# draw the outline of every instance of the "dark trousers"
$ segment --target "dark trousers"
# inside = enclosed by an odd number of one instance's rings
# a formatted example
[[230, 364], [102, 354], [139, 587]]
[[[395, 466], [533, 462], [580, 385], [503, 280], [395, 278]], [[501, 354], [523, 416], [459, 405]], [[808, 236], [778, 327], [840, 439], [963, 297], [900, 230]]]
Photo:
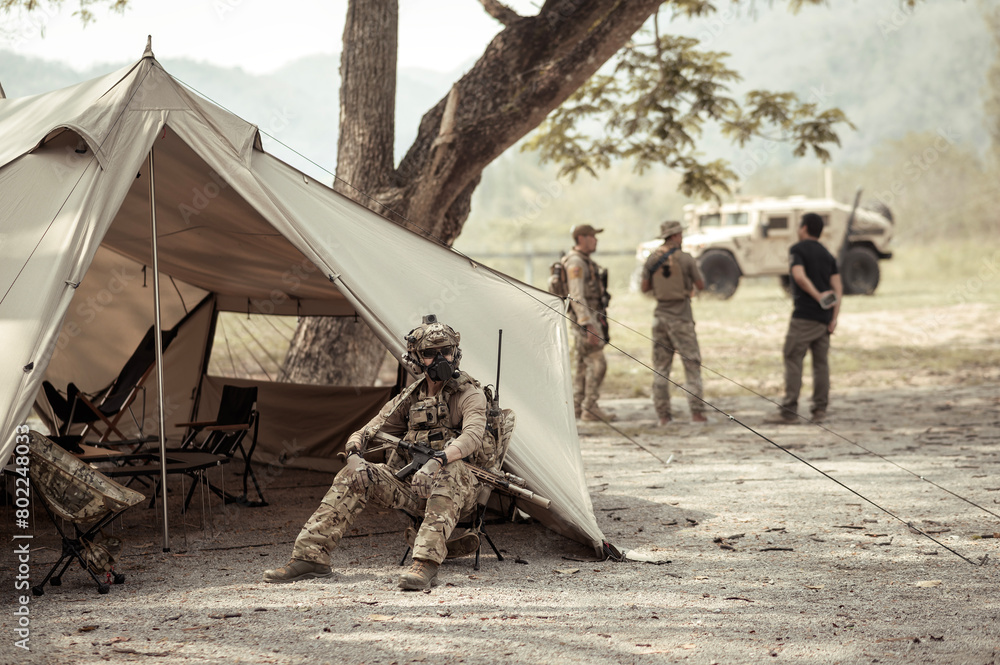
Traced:
[[785, 376], [785, 395], [781, 405], [792, 412], [796, 411], [802, 384], [803, 362], [807, 351], [811, 353], [813, 373], [812, 413], [827, 411], [830, 385], [828, 355], [830, 344], [830, 336], [827, 324], [805, 319], [791, 318], [783, 349]]

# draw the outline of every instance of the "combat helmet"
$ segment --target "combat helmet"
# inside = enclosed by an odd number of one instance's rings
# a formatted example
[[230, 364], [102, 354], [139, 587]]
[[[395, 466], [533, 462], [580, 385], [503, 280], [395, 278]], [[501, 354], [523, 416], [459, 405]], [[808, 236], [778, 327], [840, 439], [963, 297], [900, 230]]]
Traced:
[[[457, 377], [459, 362], [461, 358], [460, 334], [449, 326], [438, 321], [435, 314], [424, 315], [421, 324], [405, 335], [406, 351], [401, 360], [406, 368], [415, 375], [426, 372], [432, 380], [441, 380]], [[421, 362], [421, 357], [428, 351], [437, 351], [441, 352], [427, 357], [436, 357], [435, 363], [428, 367]], [[450, 363], [443, 358], [449, 348], [453, 359]]]

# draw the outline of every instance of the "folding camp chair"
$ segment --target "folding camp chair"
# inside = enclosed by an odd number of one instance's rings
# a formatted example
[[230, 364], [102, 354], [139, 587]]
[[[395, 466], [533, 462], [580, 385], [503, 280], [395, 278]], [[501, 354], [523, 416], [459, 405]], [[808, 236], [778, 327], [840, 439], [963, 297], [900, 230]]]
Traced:
[[[487, 541], [499, 561], [503, 561], [503, 557], [485, 528], [487, 524], [487, 511], [492, 510], [498, 514], [498, 518], [489, 523], [498, 523], [510, 521], [515, 506], [513, 498], [508, 497], [506, 504], [490, 485], [483, 483], [480, 489], [475, 506], [469, 513], [461, 516], [447, 543], [448, 549], [447, 559], [463, 557], [475, 553], [474, 570], [479, 571], [483, 537]], [[497, 446], [493, 462], [487, 470], [499, 474], [502, 466], [516, 421], [514, 411], [505, 408], [502, 412], [496, 438]], [[413, 522], [413, 526], [408, 528], [405, 533], [408, 546], [400, 562], [400, 566], [404, 566], [412, 550], [414, 540], [422, 519], [407, 513]]]
[[[42, 497], [42, 503], [62, 539], [61, 555], [41, 583], [32, 587], [33, 595], [43, 595], [45, 583], [60, 587], [63, 574], [75, 559], [93, 579], [102, 595], [108, 593], [110, 584], [122, 584], [125, 579], [124, 575], [114, 572], [113, 565], [121, 546], [121, 539], [105, 537], [102, 529], [126, 510], [144, 500], [143, 494], [118, 484], [78, 459], [41, 434], [31, 430], [29, 437], [29, 448], [31, 456], [30, 476], [32, 488]], [[74, 535], [69, 534], [61, 520], [71, 523]], [[100, 573], [106, 573], [106, 582], [99, 578]]]
[[[61, 422], [57, 429], [57, 435], [67, 436], [74, 425], [84, 424], [81, 440], [93, 431], [99, 435], [98, 442], [107, 442], [112, 435], [123, 441], [130, 441], [118, 428], [118, 422], [127, 410], [131, 413], [131, 406], [155, 365], [155, 330], [151, 326], [114, 381], [105, 388], [89, 396], [81, 391], [73, 382], [68, 385], [65, 397], [48, 381], [43, 382], [43, 389], [53, 413]], [[164, 351], [178, 332], [174, 329], [162, 332], [161, 337]], [[136, 425], [141, 431], [145, 413], [139, 421], [132, 415]]]
[[[207, 486], [227, 503], [236, 503], [250, 507], [268, 506], [253, 471], [251, 461], [257, 443], [259, 416], [256, 406], [258, 388], [254, 387], [241, 387], [224, 384], [217, 417], [212, 421], [177, 423], [177, 427], [189, 427], [190, 431], [180, 446], [180, 450], [193, 450], [233, 458], [238, 449], [244, 462], [242, 495], [236, 496], [216, 487], [201, 474], [191, 476], [193, 480], [184, 505], [186, 510], [200, 481], [205, 482]], [[249, 477], [253, 481], [259, 500], [249, 501], [247, 482]], [[249, 449], [244, 447], [243, 440], [252, 428], [253, 434]], [[203, 432], [208, 434], [200, 443], [198, 438]]]

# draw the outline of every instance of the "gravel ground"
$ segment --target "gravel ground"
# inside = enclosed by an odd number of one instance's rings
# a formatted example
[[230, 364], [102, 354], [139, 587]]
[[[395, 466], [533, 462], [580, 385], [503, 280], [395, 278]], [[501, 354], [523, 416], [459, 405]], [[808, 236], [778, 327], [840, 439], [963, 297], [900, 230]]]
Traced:
[[[1000, 604], [997, 600], [1000, 523], [1000, 381], [946, 388], [918, 386], [868, 393], [856, 390], [835, 399], [825, 426], [762, 424], [767, 404], [754, 397], [724, 399], [717, 405], [736, 420], [715, 413], [707, 427], [679, 424], [657, 429], [647, 400], [608, 401], [620, 418], [615, 431], [601, 424], [581, 424], [584, 459], [598, 523], [610, 541], [633, 556], [658, 563], [596, 561], [590, 551], [535, 524], [501, 524], [489, 529], [505, 555], [502, 563], [486, 552], [479, 572], [470, 557], [445, 563], [431, 592], [399, 592], [395, 586], [403, 548], [401, 517], [392, 513], [369, 513], [333, 555], [337, 577], [279, 586], [260, 583], [262, 570], [286, 562], [294, 536], [330, 483], [329, 474], [287, 470], [266, 475], [267, 508], [221, 508], [216, 501], [192, 510], [183, 525], [173, 504], [171, 553], [162, 552], [158, 512], [137, 505], [114, 530], [129, 542], [118, 568], [128, 579], [102, 596], [78, 567], [30, 603], [30, 653], [14, 646], [18, 595], [9, 581], [0, 595], [0, 663], [72, 664], [149, 662], [162, 663], [647, 663], [994, 663], [1000, 655]], [[37, 580], [58, 557], [53, 528], [36, 506], [31, 570]], [[10, 508], [5, 510], [0, 575], [9, 580], [15, 576]], [[226, 482], [234, 486], [236, 469], [228, 469]]]

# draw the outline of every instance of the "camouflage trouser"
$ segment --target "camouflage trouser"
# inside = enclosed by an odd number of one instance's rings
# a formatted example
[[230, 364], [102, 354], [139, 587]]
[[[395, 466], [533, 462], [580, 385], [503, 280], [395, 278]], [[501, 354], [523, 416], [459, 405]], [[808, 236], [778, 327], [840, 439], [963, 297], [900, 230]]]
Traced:
[[803, 362], [807, 351], [811, 352], [813, 373], [812, 413], [823, 412], [828, 406], [830, 385], [828, 356], [830, 345], [830, 335], [828, 329], [828, 324], [805, 319], [791, 318], [783, 349], [785, 372], [785, 395], [782, 401], [782, 406], [792, 412], [796, 412], [802, 384]]
[[600, 394], [600, 388], [606, 374], [606, 362], [603, 347], [597, 348], [590, 346], [587, 342], [588, 335], [585, 329], [572, 324], [574, 343], [573, 353], [574, 369], [574, 405], [576, 414], [579, 418], [582, 409], [591, 411], [595, 410]]
[[409, 483], [397, 479], [392, 469], [383, 464], [368, 463], [357, 473], [367, 473], [371, 481], [364, 493], [358, 493], [350, 488], [352, 475], [345, 469], [338, 473], [320, 505], [301, 530], [294, 544], [291, 558], [330, 565], [329, 554], [370, 500], [377, 506], [402, 510], [416, 517], [424, 516], [413, 549], [413, 558], [442, 562], [447, 554], [446, 543], [461, 515], [466, 514], [474, 508], [478, 490], [477, 481], [462, 461], [456, 461], [445, 466], [435, 474], [430, 497], [426, 500], [420, 499], [411, 491]]
[[680, 355], [685, 372], [685, 389], [688, 393], [688, 402], [692, 415], [704, 413], [705, 405], [702, 400], [703, 390], [700, 370], [701, 358], [689, 299], [680, 301], [659, 301], [654, 313], [653, 336], [653, 366], [655, 371], [652, 390], [654, 406], [659, 418], [672, 418], [670, 399], [670, 376], [675, 352]]

